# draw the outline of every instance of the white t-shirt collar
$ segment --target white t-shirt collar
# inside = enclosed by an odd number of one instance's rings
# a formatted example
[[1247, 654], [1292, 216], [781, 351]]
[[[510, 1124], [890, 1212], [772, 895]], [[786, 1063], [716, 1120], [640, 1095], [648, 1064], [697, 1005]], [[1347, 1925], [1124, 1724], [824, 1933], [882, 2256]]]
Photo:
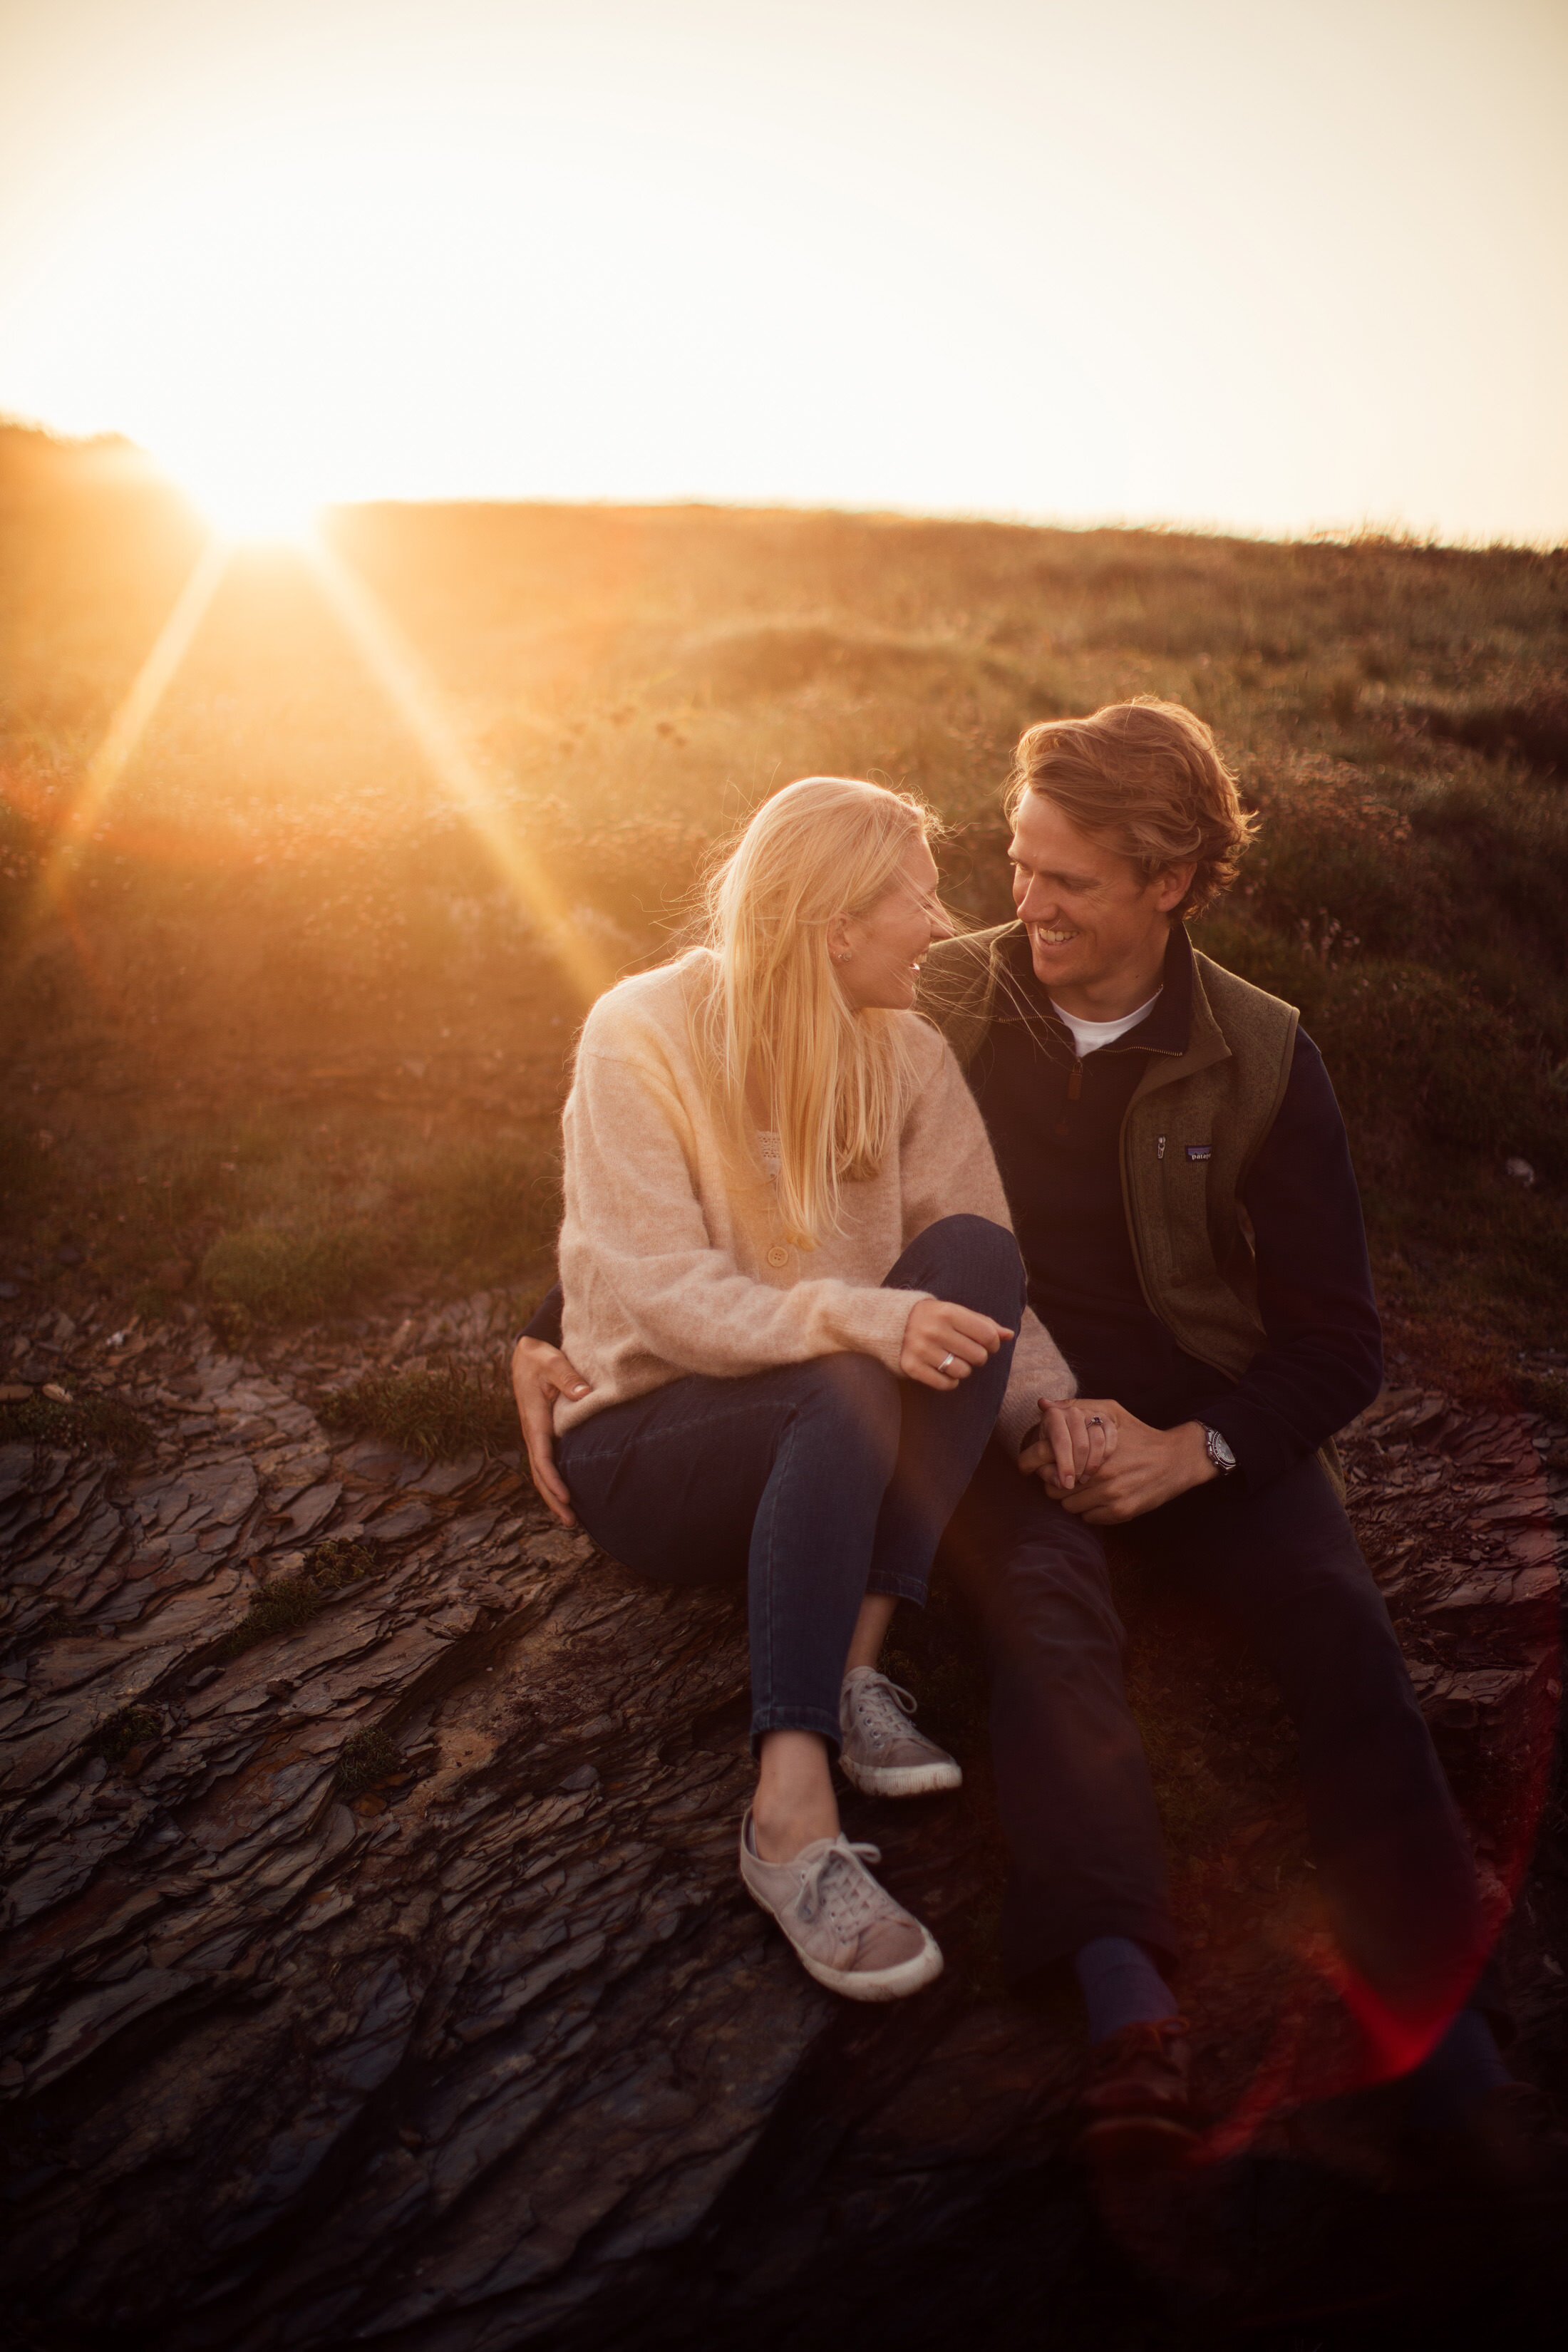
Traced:
[[1084, 1021], [1067, 1013], [1051, 999], [1052, 1011], [1072, 1035], [1078, 1057], [1081, 1058], [1114, 1042], [1131, 1030], [1148, 1015], [1163, 991], [1158, 988], [1146, 1003], [1130, 1014], [1110, 1022]]

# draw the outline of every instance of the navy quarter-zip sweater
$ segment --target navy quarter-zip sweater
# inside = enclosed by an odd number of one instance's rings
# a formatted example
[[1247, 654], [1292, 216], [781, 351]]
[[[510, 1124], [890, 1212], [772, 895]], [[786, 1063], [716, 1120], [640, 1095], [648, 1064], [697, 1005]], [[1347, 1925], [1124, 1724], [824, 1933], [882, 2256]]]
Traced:
[[[1194, 974], [1191, 945], [1182, 924], [1173, 925], [1161, 995], [1143, 1023], [1081, 1060], [1034, 972], [1026, 933], [1006, 943], [1011, 985], [997, 988], [995, 1013], [967, 1075], [987, 1128], [1024, 1258], [1030, 1303], [1075, 1370], [1084, 1395], [1115, 1399], [1149, 1424], [1165, 1429], [1194, 1419], [1217, 1429], [1231, 1445], [1246, 1486], [1258, 1489], [1316, 1450], [1375, 1398], [1383, 1379], [1382, 1340], [1358, 1191], [1342, 1116], [1319, 1050], [1300, 1029], [1283, 1104], [1245, 1180], [1242, 1201], [1253, 1226], [1265, 1346], [1237, 1381], [1184, 1351], [1144, 1298], [1126, 1222], [1118, 1157], [1121, 1120], [1151, 1054], [1181, 1055], [1188, 1041]], [[541, 1303], [527, 1334], [560, 1345], [560, 1288]]]
[[994, 1016], [967, 1073], [998, 1161], [1027, 1274], [1029, 1301], [1075, 1369], [1083, 1394], [1117, 1400], [1155, 1427], [1201, 1420], [1226, 1436], [1248, 1488], [1259, 1487], [1320, 1446], [1376, 1396], [1383, 1376], [1381, 1333], [1356, 1182], [1342, 1116], [1318, 1048], [1300, 1030], [1283, 1103], [1242, 1188], [1257, 1248], [1258, 1304], [1268, 1342], [1237, 1382], [1185, 1352], [1150, 1307], [1140, 1282], [1123, 1202], [1118, 1158], [1121, 1121], [1151, 1055], [1180, 1055], [1188, 1043], [1194, 976], [1192, 950], [1184, 926], [1173, 925], [1160, 998], [1138, 1027], [1081, 1059], [1033, 970], [1026, 934], [1005, 942], [1010, 984], [997, 987]]

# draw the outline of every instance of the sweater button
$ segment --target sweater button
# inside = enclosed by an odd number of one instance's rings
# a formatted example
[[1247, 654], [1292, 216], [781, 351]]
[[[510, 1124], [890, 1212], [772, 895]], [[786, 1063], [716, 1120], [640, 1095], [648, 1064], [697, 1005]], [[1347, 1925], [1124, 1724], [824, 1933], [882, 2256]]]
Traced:
[[789, 1251], [784, 1247], [776, 1244], [768, 1248], [766, 1252], [766, 1262], [772, 1268], [780, 1269], [787, 1265], [789, 1262]]

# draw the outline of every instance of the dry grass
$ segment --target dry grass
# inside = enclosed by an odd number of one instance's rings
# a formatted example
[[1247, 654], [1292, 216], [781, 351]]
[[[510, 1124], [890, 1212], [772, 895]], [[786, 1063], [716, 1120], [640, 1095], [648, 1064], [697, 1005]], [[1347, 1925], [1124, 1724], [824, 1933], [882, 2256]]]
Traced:
[[[1220, 729], [1267, 823], [1245, 890], [1203, 929], [1210, 950], [1300, 1003], [1330, 1059], [1356, 1139], [1384, 1293], [1410, 1355], [1477, 1389], [1506, 1385], [1514, 1351], [1559, 1336], [1568, 1291], [1561, 1190], [1568, 1175], [1567, 558], [1390, 544], [1293, 545], [829, 515], [453, 508], [360, 510], [339, 520], [336, 543], [419, 653], [498, 796], [607, 970], [657, 953], [680, 924], [701, 856], [774, 782], [816, 769], [875, 775], [920, 788], [953, 823], [949, 890], [978, 919], [1007, 909], [997, 799], [1013, 739], [1027, 721], [1141, 690], [1180, 697]], [[0, 1257], [63, 1297], [94, 1286], [153, 1313], [196, 1300], [251, 1325], [349, 1315], [392, 1293], [543, 1280], [553, 1217], [552, 1130], [578, 1001], [291, 556], [237, 560], [58, 915], [37, 918], [37, 878], [62, 811], [189, 565], [195, 538], [179, 506], [121, 461], [0, 434], [0, 666], [5, 693], [0, 872], [6, 1007], [0, 1169], [10, 1227]], [[1531, 1192], [1503, 1173], [1510, 1155], [1537, 1169]]]
[[372, 1373], [342, 1389], [326, 1391], [317, 1402], [318, 1416], [325, 1427], [349, 1434], [379, 1436], [427, 1461], [458, 1459], [471, 1454], [515, 1450], [518, 1439], [517, 1412], [507, 1385], [455, 1366], [432, 1371]]
[[104, 1449], [124, 1461], [133, 1460], [153, 1444], [153, 1432], [136, 1412], [111, 1397], [94, 1395], [62, 1402], [37, 1391], [27, 1396], [0, 1401], [0, 1444], [21, 1442], [65, 1449]]
[[336, 1538], [318, 1543], [307, 1552], [298, 1571], [275, 1574], [265, 1580], [240, 1623], [220, 1643], [213, 1655], [226, 1663], [277, 1634], [299, 1632], [312, 1622], [332, 1597], [373, 1574], [377, 1564], [374, 1543]]

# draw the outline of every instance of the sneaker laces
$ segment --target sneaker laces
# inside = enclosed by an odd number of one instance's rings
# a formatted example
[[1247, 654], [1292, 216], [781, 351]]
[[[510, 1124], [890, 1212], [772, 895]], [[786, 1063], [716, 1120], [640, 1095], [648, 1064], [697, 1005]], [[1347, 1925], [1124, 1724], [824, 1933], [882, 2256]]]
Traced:
[[875, 1844], [852, 1843], [841, 1837], [826, 1847], [803, 1873], [799, 1909], [802, 1919], [809, 1923], [824, 1914], [832, 1928], [847, 1941], [858, 1937], [863, 1928], [897, 1907], [890, 1896], [870, 1877], [865, 1865], [880, 1861], [880, 1851]]
[[912, 1735], [909, 1718], [913, 1717], [917, 1704], [912, 1694], [879, 1675], [857, 1683], [851, 1693], [851, 1706], [857, 1727], [873, 1748], [879, 1748], [897, 1739]]

